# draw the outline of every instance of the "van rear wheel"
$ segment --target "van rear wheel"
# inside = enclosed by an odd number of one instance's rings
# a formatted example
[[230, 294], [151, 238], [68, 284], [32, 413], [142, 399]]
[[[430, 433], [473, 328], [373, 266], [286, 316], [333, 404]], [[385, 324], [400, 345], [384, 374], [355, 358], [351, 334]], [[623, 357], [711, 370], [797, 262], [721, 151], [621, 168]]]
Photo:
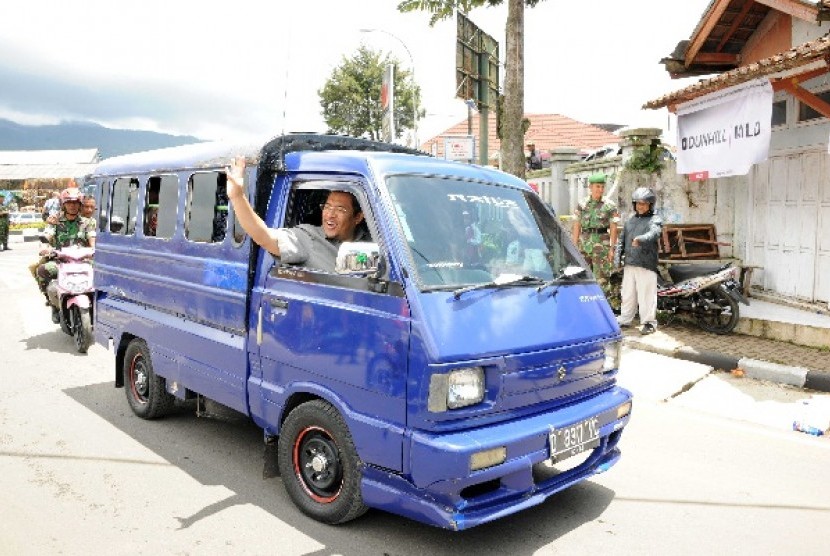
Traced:
[[349, 431], [339, 412], [325, 400], [314, 400], [298, 406], [287, 417], [280, 432], [278, 443], [278, 462], [280, 473], [289, 496], [302, 512], [319, 521], [330, 524], [340, 524], [354, 519], [366, 512], [361, 493], [361, 465]]
[[123, 380], [126, 396], [131, 409], [137, 416], [147, 420], [165, 416], [172, 408], [176, 398], [167, 392], [165, 386], [165, 380], [154, 373], [149, 349], [144, 341], [140, 339], [133, 339], [128, 345], [125, 355], [123, 366]]

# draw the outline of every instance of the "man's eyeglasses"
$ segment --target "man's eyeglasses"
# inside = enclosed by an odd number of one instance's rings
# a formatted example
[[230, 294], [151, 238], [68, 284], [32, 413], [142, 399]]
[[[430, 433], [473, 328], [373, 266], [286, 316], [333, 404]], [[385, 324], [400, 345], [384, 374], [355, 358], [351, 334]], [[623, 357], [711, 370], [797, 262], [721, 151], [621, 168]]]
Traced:
[[323, 212], [329, 211], [330, 212], [334, 212], [341, 215], [346, 215], [350, 213], [350, 210], [346, 208], [341, 206], [337, 206], [326, 203], [324, 204], [320, 204], [320, 207]]

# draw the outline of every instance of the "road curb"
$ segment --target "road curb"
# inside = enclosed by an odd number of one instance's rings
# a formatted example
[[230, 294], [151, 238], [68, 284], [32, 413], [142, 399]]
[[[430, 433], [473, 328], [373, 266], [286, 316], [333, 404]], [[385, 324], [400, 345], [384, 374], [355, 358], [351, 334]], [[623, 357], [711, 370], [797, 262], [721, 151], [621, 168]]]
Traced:
[[830, 373], [820, 373], [813, 371], [808, 371], [807, 375], [805, 378], [805, 383], [804, 387], [813, 390], [824, 392], [830, 392]]
[[746, 377], [758, 380], [762, 380], [795, 386], [800, 388], [823, 392], [830, 392], [830, 373], [814, 371], [803, 367], [782, 365], [765, 361], [748, 358], [740, 358], [708, 350], [697, 350], [688, 346], [683, 346], [671, 349], [639, 341], [635, 338], [623, 337], [623, 344], [630, 348], [657, 353], [663, 355], [706, 365], [718, 370], [729, 371], [736, 369], [741, 369]]
[[717, 370], [730, 371], [739, 367], [739, 358], [722, 354], [722, 353], [705, 350], [697, 350], [688, 346], [684, 346], [676, 350], [676, 358], [687, 360], [710, 366]]
[[32, 242], [39, 241], [39, 236], [40, 230], [34, 229], [30, 232], [28, 230], [10, 230], [9, 235], [9, 241], [12, 243], [17, 243]]
[[637, 349], [671, 357], [676, 357], [677, 347], [663, 346], [656, 344], [640, 341], [635, 337], [623, 337], [623, 341], [626, 346], [633, 349]]
[[804, 367], [788, 366], [782, 365], [765, 361], [743, 358], [739, 361], [739, 365], [747, 377], [760, 380], [764, 380], [787, 384], [803, 388], [805, 383], [807, 374], [810, 370]]

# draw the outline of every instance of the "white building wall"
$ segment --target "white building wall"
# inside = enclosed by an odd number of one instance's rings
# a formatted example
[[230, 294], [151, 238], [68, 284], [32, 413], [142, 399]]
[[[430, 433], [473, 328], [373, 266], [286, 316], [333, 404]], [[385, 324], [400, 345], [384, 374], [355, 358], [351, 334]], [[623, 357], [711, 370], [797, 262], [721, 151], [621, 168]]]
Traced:
[[828, 32], [828, 23], [823, 23], [818, 25], [813, 21], [804, 21], [793, 17], [792, 30], [792, 47], [820, 38]]

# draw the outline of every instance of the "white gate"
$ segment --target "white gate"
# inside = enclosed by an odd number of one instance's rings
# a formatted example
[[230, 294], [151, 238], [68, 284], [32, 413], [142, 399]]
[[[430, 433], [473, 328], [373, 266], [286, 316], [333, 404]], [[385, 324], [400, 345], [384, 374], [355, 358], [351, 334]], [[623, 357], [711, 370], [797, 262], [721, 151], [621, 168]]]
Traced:
[[749, 184], [752, 203], [748, 258], [750, 263], [763, 267], [763, 272], [753, 274], [753, 282], [764, 289], [786, 296], [812, 301], [830, 301], [830, 173], [828, 169], [828, 153], [824, 150], [814, 150], [776, 156], [753, 168]]

